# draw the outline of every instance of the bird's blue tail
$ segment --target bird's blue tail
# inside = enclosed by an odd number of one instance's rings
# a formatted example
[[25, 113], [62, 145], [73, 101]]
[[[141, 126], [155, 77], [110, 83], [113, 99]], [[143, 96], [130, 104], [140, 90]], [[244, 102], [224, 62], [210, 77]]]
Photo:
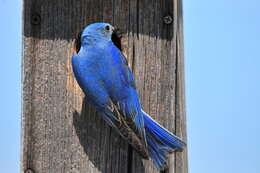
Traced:
[[146, 132], [146, 138], [148, 147], [148, 151], [150, 156], [157, 168], [161, 170], [165, 169], [167, 160], [167, 153], [170, 153], [176, 150], [182, 150], [186, 143], [181, 140], [181, 139], [170, 132], [159, 124], [146, 113], [143, 111], [144, 124]]

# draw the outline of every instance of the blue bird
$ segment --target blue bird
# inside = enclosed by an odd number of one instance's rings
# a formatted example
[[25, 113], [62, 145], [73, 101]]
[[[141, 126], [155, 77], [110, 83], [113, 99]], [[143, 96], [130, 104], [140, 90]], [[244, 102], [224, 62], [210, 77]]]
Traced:
[[[164, 170], [167, 166], [167, 154], [177, 150], [182, 150], [186, 144], [178, 137], [173, 134], [156, 122], [153, 118], [143, 111], [137, 93], [133, 74], [127, 64], [127, 60], [118, 48], [113, 42], [111, 38], [114, 31], [114, 27], [108, 23], [95, 23], [87, 26], [82, 32], [80, 38], [81, 45], [79, 51], [72, 56], [72, 65], [74, 74], [77, 81], [84, 93], [87, 99], [96, 109], [106, 122], [120, 133], [120, 124], [125, 124], [141, 142], [143, 146], [148, 152], [148, 154], [153, 161], [156, 167], [160, 170]], [[120, 112], [119, 116], [114, 114], [116, 108]]]

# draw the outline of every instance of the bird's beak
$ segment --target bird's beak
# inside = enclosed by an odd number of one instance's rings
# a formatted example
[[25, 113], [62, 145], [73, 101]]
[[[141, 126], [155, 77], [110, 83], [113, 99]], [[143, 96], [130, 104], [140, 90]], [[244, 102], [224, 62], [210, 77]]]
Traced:
[[116, 30], [114, 29], [116, 28], [112, 26], [112, 31]]
[[114, 27], [113, 26], [112, 31], [114, 33], [116, 33], [120, 30], [118, 28]]

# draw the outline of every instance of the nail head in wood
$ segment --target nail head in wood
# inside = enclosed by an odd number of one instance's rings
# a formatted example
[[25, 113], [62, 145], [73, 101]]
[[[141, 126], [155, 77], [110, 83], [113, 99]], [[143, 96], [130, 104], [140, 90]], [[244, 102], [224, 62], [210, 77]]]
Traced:
[[29, 169], [28, 169], [23, 172], [25, 173], [34, 173], [33, 170]]
[[164, 19], [164, 23], [168, 25], [172, 23], [173, 21], [173, 19], [171, 15], [166, 15], [165, 17], [164, 15], [163, 21]]
[[41, 18], [39, 14], [35, 13], [33, 13], [31, 17], [31, 24], [34, 25], [39, 25], [41, 22]]

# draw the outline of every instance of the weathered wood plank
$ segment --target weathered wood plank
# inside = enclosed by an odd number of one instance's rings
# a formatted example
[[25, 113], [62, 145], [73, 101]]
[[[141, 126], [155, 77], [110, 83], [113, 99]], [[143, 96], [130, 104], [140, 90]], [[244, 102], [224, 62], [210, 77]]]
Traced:
[[[122, 45], [124, 54], [128, 57], [130, 65], [136, 77], [136, 82], [144, 110], [151, 114], [154, 118], [173, 132], [186, 139], [184, 89], [182, 21], [181, 0], [167, 0], [163, 1], [153, 0], [75, 0], [24, 0], [23, 18], [24, 22], [23, 33], [23, 81], [22, 150], [21, 172], [29, 168], [37, 172], [49, 172], [62, 173], [66, 172], [117, 173], [158, 173], [150, 161], [143, 160], [114, 130], [107, 126], [85, 99], [73, 76], [70, 62], [73, 46], [73, 42], [77, 34], [84, 26], [97, 21], [107, 21], [120, 28], [123, 33]], [[173, 173], [187, 173], [187, 153], [185, 149], [183, 153], [172, 154], [169, 162], [170, 166], [168, 172]], [[172, 16], [173, 22], [166, 25], [163, 18], [167, 15]]]

